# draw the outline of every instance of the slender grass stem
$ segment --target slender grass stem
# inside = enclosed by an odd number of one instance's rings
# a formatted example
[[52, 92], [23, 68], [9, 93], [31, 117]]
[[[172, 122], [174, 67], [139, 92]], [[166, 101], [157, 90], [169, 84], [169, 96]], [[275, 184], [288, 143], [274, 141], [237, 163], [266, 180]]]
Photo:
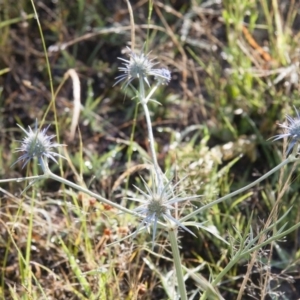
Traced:
[[47, 179], [48, 177], [48, 175], [44, 174], [43, 175], [39, 175], [26, 177], [14, 178], [2, 179], [1, 178], [0, 183], [15, 182], [19, 183], [27, 180], [38, 180]]
[[[161, 193], [164, 189], [164, 180], [163, 175], [160, 168], [158, 164], [157, 157], [155, 149], [155, 141], [153, 133], [151, 119], [149, 110], [147, 104], [150, 98], [157, 89], [159, 84], [155, 85], [146, 97], [145, 94], [144, 79], [140, 77], [139, 80], [139, 94], [140, 102], [142, 105], [146, 119], [150, 149], [156, 177], [156, 181], [158, 188], [158, 193]], [[170, 222], [168, 232], [171, 245], [174, 262], [175, 267], [179, 293], [182, 300], [187, 300], [187, 294], [184, 279], [181, 263], [181, 261], [177, 239], [178, 239], [174, 225], [176, 226], [175, 222]]]
[[159, 83], [157, 83], [151, 90], [145, 99], [144, 102], [148, 103], [148, 101], [149, 101], [151, 97], [157, 89], [159, 87]]
[[205, 210], [208, 209], [217, 204], [225, 201], [239, 194], [244, 192], [267, 178], [274, 173], [279, 170], [286, 165], [293, 162], [297, 161], [299, 158], [292, 154], [290, 156], [274, 168], [259, 178], [255, 181], [244, 187], [233, 192], [207, 204], [203, 206], [191, 213], [185, 216], [178, 221], [183, 222], [188, 220]]
[[177, 236], [175, 228], [171, 228], [168, 232], [169, 238], [171, 245], [173, 258], [175, 267], [179, 293], [181, 298], [181, 300], [187, 300], [187, 294], [184, 279], [181, 263], [181, 261], [178, 244], [177, 241], [178, 237]]
[[144, 112], [147, 125], [148, 135], [150, 147], [151, 154], [156, 173], [158, 174], [159, 167], [158, 165], [156, 153], [155, 148], [155, 144], [154, 137], [152, 129], [152, 125], [151, 121], [150, 114], [147, 104], [145, 93], [144, 83], [142, 78], [140, 78], [139, 87], [140, 102], [141, 102]]
[[[129, 146], [127, 152], [127, 156], [128, 158], [127, 163], [129, 167], [131, 165], [133, 152], [134, 138], [136, 128], [138, 111], [138, 106], [140, 105], [136, 105], [134, 113], [134, 115], [131, 132], [130, 137]], [[124, 197], [121, 202], [121, 203], [122, 206], [126, 206], [127, 202], [127, 198], [125, 197]], [[129, 190], [129, 180], [126, 180], [125, 188], [125, 192]]]
[[93, 197], [100, 201], [124, 212], [135, 216], [139, 216], [139, 214], [122, 206], [107, 199], [87, 189], [57, 175], [53, 173], [52, 172], [49, 168], [47, 158], [40, 158], [40, 163], [43, 167], [44, 175], [40, 175], [45, 177], [43, 178], [50, 178], [61, 183], [66, 185]]
[[[15, 239], [13, 235], [13, 230], [10, 229], [5, 222], [0, 219], [1, 226], [6, 229], [6, 231], [8, 234], [10, 238], [10, 241], [14, 246], [18, 254], [18, 258], [19, 258], [21, 263], [25, 265], [26, 265], [26, 260], [21, 250], [17, 244]], [[39, 289], [44, 298], [41, 299], [47, 299], [46, 293], [45, 292], [39, 281], [31, 269], [30, 267], [28, 270], [28, 272], [32, 273], [30, 275]], [[22, 268], [21, 271], [22, 273]]]
[[103, 197], [91, 191], [72, 182], [57, 175], [53, 173], [49, 170], [48, 176], [52, 179], [57, 181], [68, 186], [84, 193], [90, 196], [95, 198], [100, 201], [113, 207], [125, 213], [136, 216], [139, 216], [139, 214], [122, 206]]
[[257, 250], [258, 250], [267, 245], [284, 237], [290, 233], [294, 231], [300, 227], [300, 222], [282, 232], [271, 237], [265, 241], [252, 247], [249, 250], [249, 247], [245, 247], [243, 250], [242, 246], [239, 251], [234, 255], [230, 261], [226, 266], [217, 276], [213, 281], [212, 283], [213, 285], [217, 285], [220, 281], [234, 265], [244, 257], [252, 253]]
[[148, 134], [150, 149], [153, 162], [156, 174], [158, 175], [160, 172], [160, 168], [158, 164], [155, 149], [155, 145], [153, 133], [151, 125], [151, 122], [149, 110], [147, 104], [144, 104], [143, 102], [142, 106], [144, 110], [146, 120], [147, 124]]
[[36, 193], [34, 189], [31, 197], [30, 204], [30, 208], [29, 221], [27, 235], [26, 249], [25, 260], [24, 270], [25, 278], [25, 285], [27, 290], [31, 293], [32, 291], [31, 273], [32, 274], [30, 267], [31, 254], [32, 254], [31, 250], [32, 242], [33, 227], [34, 213], [34, 208], [36, 196]]
[[151, 95], [153, 94], [157, 87], [152, 90], [148, 96], [149, 97], [145, 97], [145, 90], [143, 78], [139, 78], [139, 93], [140, 101], [142, 105], [144, 112], [147, 125], [149, 143], [150, 147], [151, 154], [157, 181], [158, 186], [158, 190], [160, 193], [163, 189], [163, 180], [162, 173], [158, 164], [157, 157], [155, 149], [155, 142], [153, 133], [152, 126], [149, 109], [148, 108], [147, 103]]

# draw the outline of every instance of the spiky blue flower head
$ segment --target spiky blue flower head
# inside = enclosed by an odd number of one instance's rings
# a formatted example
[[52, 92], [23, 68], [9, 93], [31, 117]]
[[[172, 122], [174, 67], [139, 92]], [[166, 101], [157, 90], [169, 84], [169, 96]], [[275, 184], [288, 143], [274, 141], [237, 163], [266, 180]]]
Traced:
[[125, 88], [135, 79], [143, 78], [146, 83], [150, 86], [148, 79], [149, 76], [154, 76], [156, 80], [161, 80], [161, 84], [165, 84], [169, 82], [171, 77], [170, 72], [166, 68], [160, 69], [156, 69], [152, 68], [158, 63], [154, 63], [152, 59], [149, 59], [149, 54], [145, 55], [142, 50], [139, 54], [134, 53], [128, 46], [127, 48], [129, 51], [129, 56], [130, 56], [129, 60], [121, 58], [117, 58], [123, 62], [124, 67], [119, 67], [118, 70], [124, 73], [116, 77], [117, 81], [114, 85], [115, 85], [122, 81], [125, 81]]
[[167, 85], [170, 82], [171, 78], [171, 73], [168, 69], [164, 68], [160, 68], [162, 69], [156, 69], [155, 72], [155, 78], [159, 83], [163, 85]]
[[158, 223], [158, 221], [168, 221], [177, 225], [190, 233], [194, 235], [190, 230], [176, 219], [172, 215], [171, 211], [175, 209], [174, 204], [185, 201], [194, 199], [200, 197], [197, 195], [195, 196], [181, 197], [181, 194], [176, 194], [175, 191], [176, 187], [180, 182], [173, 186], [171, 181], [163, 185], [163, 188], [159, 188], [157, 184], [153, 181], [153, 185], [152, 190], [148, 185], [142, 178], [145, 187], [145, 191], [135, 186], [135, 187], [141, 195], [137, 198], [131, 197], [127, 198], [142, 204], [133, 210], [139, 213], [144, 216], [140, 225], [137, 231], [137, 233], [142, 226], [146, 226], [149, 230], [151, 226], [153, 227], [152, 232], [152, 243], [155, 237]]
[[60, 157], [64, 158], [63, 156], [57, 153], [52, 151], [53, 148], [63, 146], [63, 145], [56, 143], [50, 142], [56, 135], [46, 135], [47, 131], [50, 125], [42, 130], [39, 130], [37, 122], [36, 121], [34, 130], [28, 125], [29, 130], [27, 131], [18, 124], [18, 126], [26, 135], [21, 142], [21, 146], [15, 150], [18, 152], [24, 152], [17, 160], [13, 165], [20, 161], [24, 161], [22, 168], [23, 168], [27, 165], [29, 161], [35, 157], [38, 159], [39, 162], [43, 167], [42, 160], [43, 157], [52, 160], [57, 163], [56, 157]]
[[296, 143], [300, 142], [300, 118], [299, 111], [294, 107], [297, 116], [296, 118], [292, 118], [292, 117], [287, 115], [286, 117], [287, 121], [287, 124], [278, 124], [281, 128], [285, 129], [285, 132], [281, 134], [274, 136], [273, 141], [281, 139], [288, 137], [290, 141], [290, 143], [287, 150], [287, 155], [292, 150]]

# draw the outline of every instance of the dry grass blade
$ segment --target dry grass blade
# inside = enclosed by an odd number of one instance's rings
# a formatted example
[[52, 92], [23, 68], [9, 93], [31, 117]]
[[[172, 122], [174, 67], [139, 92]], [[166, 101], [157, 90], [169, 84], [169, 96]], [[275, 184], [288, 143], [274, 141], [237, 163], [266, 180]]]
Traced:
[[74, 105], [73, 109], [72, 120], [71, 124], [69, 140], [71, 141], [74, 139], [76, 128], [78, 125], [80, 115], [81, 105], [80, 94], [81, 96], [80, 87], [80, 82], [79, 77], [77, 73], [74, 69], [69, 69], [65, 74], [65, 78], [69, 77], [70, 76], [72, 80], [73, 86], [73, 101]]

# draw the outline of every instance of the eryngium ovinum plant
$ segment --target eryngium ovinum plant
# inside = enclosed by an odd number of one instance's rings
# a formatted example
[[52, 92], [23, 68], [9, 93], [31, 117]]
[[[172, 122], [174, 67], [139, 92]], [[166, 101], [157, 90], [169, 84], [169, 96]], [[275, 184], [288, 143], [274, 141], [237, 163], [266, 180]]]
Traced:
[[[152, 244], [155, 244], [156, 230], [166, 230], [170, 241], [177, 279], [178, 292], [171, 298], [175, 299], [180, 298], [186, 300], [187, 296], [185, 285], [185, 278], [191, 277], [196, 281], [199, 288], [205, 292], [204, 296], [212, 295], [213, 299], [223, 299], [215, 288], [231, 268], [242, 258], [268, 244], [285, 236], [300, 226], [300, 222], [284, 231], [283, 227], [277, 230], [272, 236], [267, 236], [260, 245], [257, 241], [283, 220], [289, 211], [257, 235], [254, 236], [250, 226], [244, 236], [240, 235], [240, 248], [234, 251], [234, 246], [215, 234], [219, 238], [231, 248], [231, 255], [228, 265], [210, 282], [204, 282], [203, 278], [197, 277], [196, 271], [189, 270], [181, 264], [178, 242], [178, 227], [194, 235], [196, 234], [187, 227], [194, 227], [209, 230], [205, 225], [193, 221], [196, 215], [208, 209], [249, 189], [265, 179], [278, 170], [289, 163], [297, 161], [298, 157], [298, 146], [300, 139], [300, 116], [296, 109], [297, 118], [287, 117], [288, 124], [279, 124], [286, 131], [272, 139], [290, 138], [290, 142], [286, 154], [292, 153], [277, 166], [255, 181], [248, 185], [225, 196], [199, 207], [187, 215], [180, 217], [174, 212], [178, 204], [188, 200], [194, 200], [200, 196], [196, 195], [187, 196], [177, 192], [179, 183], [173, 184], [171, 179], [166, 178], [157, 161], [154, 138], [148, 104], [156, 90], [161, 85], [168, 84], [171, 79], [171, 72], [165, 68], [153, 68], [157, 65], [148, 56], [142, 52], [138, 54], [129, 49], [129, 59], [119, 58], [124, 65], [118, 69], [123, 73], [116, 78], [118, 83], [123, 81], [123, 88], [133, 88], [143, 109], [145, 115], [152, 162], [153, 166], [150, 170], [151, 185], [150, 187], [142, 177], [144, 187], [136, 187], [137, 196], [127, 198], [140, 204], [135, 209], [131, 210], [107, 199], [89, 190], [63, 178], [53, 173], [49, 168], [49, 159], [57, 163], [56, 157], [64, 157], [53, 150], [63, 145], [51, 141], [56, 136], [47, 134], [48, 127], [42, 129], [38, 127], [37, 122], [33, 130], [30, 126], [28, 131], [18, 125], [26, 135], [22, 141], [20, 147], [15, 150], [23, 153], [15, 163], [23, 161], [23, 167], [27, 165], [30, 160], [37, 159], [43, 173], [42, 175], [19, 178], [1, 179], [0, 183], [5, 182], [29, 180], [30, 183], [23, 192], [38, 180], [50, 178], [93, 197], [121, 211], [138, 217], [141, 221], [136, 231], [129, 236], [134, 236], [138, 233], [142, 233], [145, 229], [152, 230]], [[137, 90], [131, 85], [134, 81], [138, 84]], [[183, 277], [185, 272], [187, 276]]]

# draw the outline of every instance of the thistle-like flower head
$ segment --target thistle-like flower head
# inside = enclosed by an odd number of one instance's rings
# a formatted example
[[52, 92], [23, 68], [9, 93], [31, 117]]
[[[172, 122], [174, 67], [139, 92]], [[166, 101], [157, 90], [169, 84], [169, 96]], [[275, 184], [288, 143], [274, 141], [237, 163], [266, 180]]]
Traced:
[[144, 225], [149, 229], [151, 225], [153, 226], [152, 233], [152, 243], [154, 240], [156, 233], [158, 221], [165, 221], [173, 223], [187, 231], [193, 235], [195, 234], [171, 215], [173, 214], [170, 212], [176, 208], [173, 204], [197, 198], [200, 196], [195, 196], [181, 197], [181, 194], [176, 194], [175, 191], [176, 187], [180, 182], [173, 186], [172, 185], [171, 181], [163, 185], [163, 188], [159, 188], [157, 184], [156, 185], [154, 180], [152, 189], [148, 186], [146, 182], [142, 179], [145, 187], [145, 191], [135, 186], [139, 193], [141, 197], [135, 198], [133, 197], [127, 198], [142, 204], [135, 209], [136, 213], [137, 212], [144, 216], [144, 217], [137, 231]]
[[281, 134], [277, 135], [273, 137], [273, 141], [285, 138], [286, 137], [290, 138], [290, 143], [287, 150], [287, 155], [292, 150], [296, 143], [300, 142], [300, 117], [299, 112], [294, 106], [296, 113], [297, 117], [296, 118], [292, 118], [292, 117], [287, 115], [286, 117], [287, 121], [287, 124], [278, 124], [281, 128], [285, 129], [285, 132]]
[[164, 68], [160, 69], [156, 69], [155, 72], [153, 72], [154, 75], [156, 80], [161, 84], [163, 85], [167, 85], [170, 82], [171, 78], [171, 73], [168, 69]]
[[20, 128], [26, 135], [21, 142], [21, 146], [15, 150], [18, 152], [24, 152], [17, 160], [13, 165], [20, 161], [24, 161], [22, 168], [26, 166], [29, 161], [35, 157], [38, 158], [40, 164], [43, 157], [50, 159], [57, 163], [56, 157], [60, 157], [64, 158], [63, 156], [57, 153], [52, 151], [53, 148], [63, 146], [63, 145], [56, 143], [50, 142], [56, 135], [47, 135], [46, 133], [50, 125], [42, 130], [39, 130], [38, 126], [36, 121], [34, 130], [28, 125], [29, 130], [27, 131], [19, 125], [17, 124]]
[[128, 47], [129, 52], [129, 56], [130, 56], [129, 60], [121, 58], [117, 58], [123, 61], [123, 67], [119, 67], [118, 70], [124, 73], [116, 77], [117, 81], [114, 85], [115, 85], [124, 80], [125, 82], [125, 88], [135, 79], [143, 78], [149, 87], [150, 85], [148, 79], [149, 76], [154, 76], [156, 80], [161, 80], [161, 84], [165, 84], [169, 82], [171, 76], [170, 71], [165, 68], [161, 69], [156, 69], [152, 68], [158, 63], [154, 63], [152, 59], [149, 59], [149, 54], [145, 54], [141, 51], [140, 55], [135, 53]]

